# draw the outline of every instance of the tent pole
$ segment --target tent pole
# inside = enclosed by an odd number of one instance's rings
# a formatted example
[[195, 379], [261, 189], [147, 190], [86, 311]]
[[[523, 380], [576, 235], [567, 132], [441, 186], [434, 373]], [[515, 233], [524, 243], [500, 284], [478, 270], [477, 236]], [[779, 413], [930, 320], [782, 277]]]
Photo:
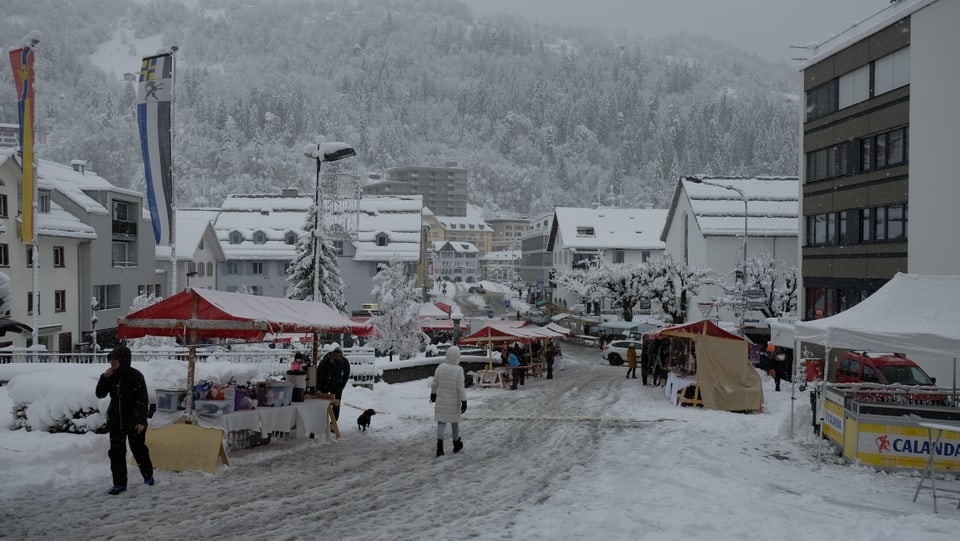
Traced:
[[821, 391], [820, 396], [817, 402], [820, 412], [818, 419], [819, 428], [816, 432], [818, 437], [817, 456], [817, 470], [822, 466], [821, 459], [822, 452], [824, 423], [825, 399], [825, 392], [829, 375], [829, 368], [831, 348], [826, 345], [824, 359], [824, 371], [821, 383]]
[[[188, 344], [189, 348], [188, 359], [187, 390], [187, 416], [192, 416], [194, 409], [193, 389], [195, 384], [195, 361], [196, 357], [195, 352], [197, 333], [195, 326], [191, 326], [188, 335]], [[199, 296], [195, 292], [191, 290], [192, 300], [192, 320], [198, 319], [199, 305]]]

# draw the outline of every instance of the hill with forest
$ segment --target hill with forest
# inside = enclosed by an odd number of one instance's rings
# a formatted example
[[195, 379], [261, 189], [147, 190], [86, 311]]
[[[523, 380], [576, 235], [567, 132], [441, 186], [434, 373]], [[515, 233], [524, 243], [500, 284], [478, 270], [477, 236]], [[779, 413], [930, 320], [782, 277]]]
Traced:
[[[143, 190], [143, 172], [135, 112], [136, 84], [122, 75], [139, 71], [139, 57], [177, 45], [174, 157], [178, 207], [219, 205], [227, 194], [276, 191], [289, 186], [312, 192], [315, 166], [303, 155], [303, 147], [320, 139], [350, 142], [359, 156], [332, 165], [359, 176], [401, 165], [442, 165], [452, 161], [469, 170], [469, 200], [489, 215], [539, 213], [563, 205], [667, 206], [677, 176], [691, 174], [737, 175], [796, 174], [798, 163], [798, 78], [795, 71], [705, 38], [686, 36], [654, 39], [590, 29], [540, 25], [508, 17], [478, 18], [462, 3], [452, 0], [75, 0], [7, 2], [0, 16], [0, 32], [9, 47], [33, 29], [43, 36], [37, 52], [37, 125], [42, 135], [38, 156], [62, 163], [85, 158], [90, 168], [117, 185]], [[17, 123], [16, 99], [10, 70], [0, 70], [0, 122]]]

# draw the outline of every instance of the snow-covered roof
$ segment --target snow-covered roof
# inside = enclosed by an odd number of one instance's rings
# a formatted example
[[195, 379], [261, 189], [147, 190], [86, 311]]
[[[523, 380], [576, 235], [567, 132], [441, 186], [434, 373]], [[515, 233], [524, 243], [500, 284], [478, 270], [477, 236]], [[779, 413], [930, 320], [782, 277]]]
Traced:
[[0, 148], [0, 166], [3, 166], [9, 158], [11, 158], [16, 152], [17, 148]]
[[500, 262], [513, 262], [522, 258], [522, 252], [517, 250], [503, 250], [488, 252], [481, 258], [481, 261]]
[[561, 240], [564, 247], [570, 249], [614, 249], [637, 250], [664, 250], [666, 244], [659, 238], [668, 212], [663, 209], [583, 208], [559, 207], [555, 209], [550, 245], [553, 246], [556, 240]]
[[97, 235], [94, 228], [84, 223], [56, 203], [51, 200], [50, 205], [50, 212], [41, 212], [36, 214], [36, 231], [38, 236], [85, 239], [96, 239]]
[[814, 65], [893, 24], [939, 0], [900, 0], [891, 2], [880, 11], [852, 25], [842, 32], [814, 45], [810, 48], [810, 57], [802, 64], [801, 71]]
[[[287, 232], [292, 232], [298, 236], [302, 233], [305, 218], [313, 203], [313, 198], [306, 196], [292, 196], [277, 194], [231, 194], [224, 202], [214, 224], [214, 228], [227, 259], [291, 260], [295, 255], [296, 245], [286, 243]], [[230, 234], [236, 230], [242, 235], [242, 242], [238, 244], [230, 244]], [[266, 238], [264, 243], [258, 244], [253, 241], [257, 231], [263, 232]]]
[[[185, 209], [176, 209], [175, 215], [176, 235], [175, 241], [177, 253], [177, 259], [188, 260], [192, 258], [208, 225], [215, 222], [220, 211], [216, 208], [187, 208]], [[156, 246], [156, 256], [158, 260], [167, 260], [170, 256], [170, 247], [165, 245]]]
[[469, 242], [447, 240], [443, 241], [433, 241], [433, 251], [438, 252], [448, 246], [456, 253], [476, 253], [479, 251], [475, 245]]
[[[405, 195], [403, 196], [365, 196], [360, 199], [358, 206], [359, 217], [355, 241], [356, 253], [353, 260], [360, 261], [386, 261], [392, 259], [398, 259], [402, 261], [419, 261], [422, 220], [421, 214], [423, 207], [421, 195]], [[379, 246], [378, 240], [386, 235], [386, 245]]]
[[[700, 177], [704, 183], [696, 183], [684, 178], [680, 184], [689, 201], [697, 222], [704, 236], [733, 236], [742, 235], [744, 228], [744, 199], [731, 187], [742, 191], [747, 200], [747, 235], [757, 237], [784, 236], [797, 236], [799, 224], [799, 177], [761, 176], [757, 177]], [[670, 216], [675, 210], [678, 199], [675, 197]]]

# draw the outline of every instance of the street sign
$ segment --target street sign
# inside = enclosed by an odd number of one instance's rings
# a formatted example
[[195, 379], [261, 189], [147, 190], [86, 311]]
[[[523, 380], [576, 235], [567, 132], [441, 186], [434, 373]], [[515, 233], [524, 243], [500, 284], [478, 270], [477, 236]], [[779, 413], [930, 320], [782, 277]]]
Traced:
[[764, 296], [763, 292], [761, 290], [757, 289], [748, 289], [744, 292], [746, 297], [751, 298], [763, 298]]
[[509, 300], [504, 300], [504, 306], [507, 310], [508, 309], [511, 307], [511, 301]]
[[750, 310], [758, 310], [762, 309], [766, 306], [765, 302], [752, 301], [748, 301], [747, 304], [747, 308]]
[[487, 318], [493, 318], [493, 312], [492, 310], [488, 310], [487, 313]]

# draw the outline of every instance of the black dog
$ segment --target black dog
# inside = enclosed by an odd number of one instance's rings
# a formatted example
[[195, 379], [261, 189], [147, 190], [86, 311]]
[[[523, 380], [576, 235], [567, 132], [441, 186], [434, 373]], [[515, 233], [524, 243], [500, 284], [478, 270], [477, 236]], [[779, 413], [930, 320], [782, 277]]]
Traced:
[[371, 417], [376, 414], [375, 410], [371, 409], [366, 409], [358, 418], [357, 422], [359, 430], [364, 431], [369, 427], [371, 421]]

